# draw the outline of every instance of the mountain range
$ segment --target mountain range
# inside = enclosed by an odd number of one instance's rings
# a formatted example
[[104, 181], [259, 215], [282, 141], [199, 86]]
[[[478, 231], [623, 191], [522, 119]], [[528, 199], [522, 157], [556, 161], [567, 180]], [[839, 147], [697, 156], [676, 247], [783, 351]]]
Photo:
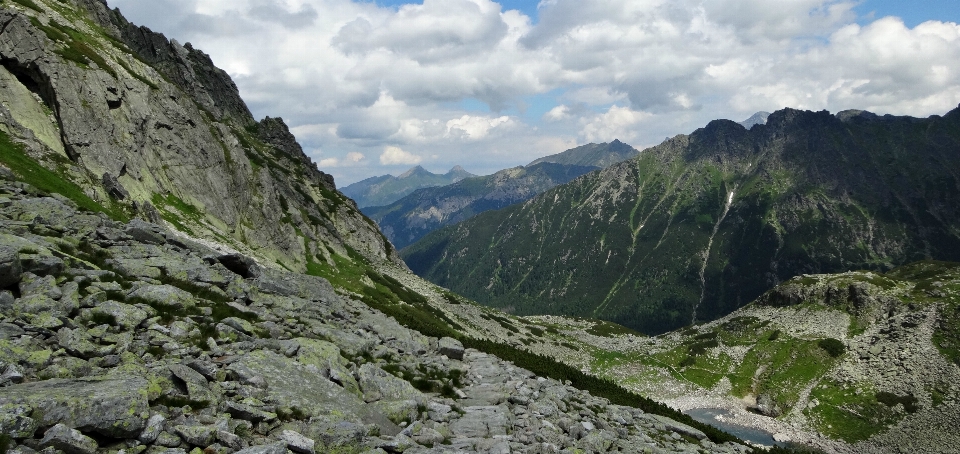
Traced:
[[591, 143], [573, 148], [560, 153], [540, 158], [531, 162], [527, 167], [546, 162], [569, 165], [582, 166], [591, 166], [601, 168], [605, 168], [618, 162], [635, 157], [640, 151], [616, 139], [609, 143]]
[[960, 153], [960, 110], [924, 119], [875, 115], [864, 111], [847, 111], [836, 114], [785, 109], [771, 114], [766, 124], [747, 129], [733, 121], [717, 120], [691, 134], [677, 136], [630, 159], [548, 191], [525, 203], [479, 216], [434, 232], [403, 250], [402, 257], [415, 273], [480, 302], [519, 314], [557, 314], [604, 318], [652, 335], [723, 316], [753, 300], [780, 282], [804, 273], [827, 273], [861, 269], [885, 270], [921, 259], [960, 260]]
[[419, 165], [412, 168], [398, 176], [386, 175], [371, 177], [341, 188], [342, 193], [355, 201], [360, 208], [390, 204], [419, 189], [438, 186], [445, 186], [475, 176], [457, 165], [445, 174], [433, 174]]
[[[700, 322], [653, 338], [599, 318], [545, 315], [521, 317], [482, 305], [412, 274], [375, 224], [305, 155], [281, 118], [253, 119], [231, 78], [198, 49], [131, 23], [101, 0], [1, 0], [0, 5], [0, 359], [0, 453], [361, 453], [760, 452], [738, 438], [713, 427], [727, 421], [757, 429], [770, 452], [949, 452], [958, 445], [960, 334], [957, 264], [930, 260], [902, 263], [956, 251], [956, 112], [926, 119], [879, 117], [859, 110], [830, 114], [784, 110], [749, 130], [724, 120], [601, 170], [592, 171], [511, 208], [487, 212], [454, 227], [484, 233], [477, 220], [496, 217], [512, 234], [561, 244], [538, 259], [567, 263], [565, 292], [597, 277], [580, 263], [587, 252], [616, 261], [649, 247], [663, 266], [639, 276], [645, 286], [633, 290], [667, 293], [670, 283], [694, 281], [703, 301], [723, 300], [724, 279], [770, 289], [728, 313], [715, 307], [684, 318]], [[490, 285], [511, 276], [496, 273], [457, 276]], [[856, 267], [874, 270], [781, 277], [793, 273]], [[573, 251], [560, 230], [583, 237], [586, 251]], [[528, 219], [518, 214], [552, 203], [555, 210]], [[592, 231], [602, 229], [602, 250], [591, 249]], [[779, 267], [764, 274], [751, 264], [767, 260]], [[505, 249], [499, 258], [504, 268], [516, 261]], [[576, 200], [572, 189], [595, 196]], [[670, 274], [686, 265], [682, 280]]]
[[538, 159], [527, 165], [503, 170], [487, 176], [469, 178], [454, 184], [419, 190], [388, 205], [377, 207], [366, 207], [361, 210], [379, 225], [385, 236], [399, 249], [415, 242], [425, 235], [443, 226], [455, 224], [485, 211], [495, 210], [524, 201], [548, 189], [567, 182], [587, 173], [637, 155], [637, 149], [616, 140], [609, 143], [583, 145], [557, 154]]

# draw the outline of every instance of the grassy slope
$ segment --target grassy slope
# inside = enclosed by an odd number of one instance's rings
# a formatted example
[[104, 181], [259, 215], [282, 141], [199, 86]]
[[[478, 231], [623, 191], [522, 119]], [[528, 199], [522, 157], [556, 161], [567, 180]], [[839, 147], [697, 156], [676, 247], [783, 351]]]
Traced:
[[[960, 216], [959, 175], [960, 113], [954, 112], [943, 118], [844, 123], [826, 113], [787, 111], [774, 114], [771, 124], [748, 131], [731, 122], [715, 122], [689, 136], [681, 136], [646, 151], [635, 159], [546, 192], [525, 204], [483, 214], [464, 223], [436, 231], [401, 252], [410, 267], [418, 274], [490, 306], [515, 309], [518, 314], [550, 313], [604, 318], [651, 334], [689, 325], [695, 312], [698, 321], [715, 319], [740, 307], [783, 280], [802, 273], [836, 272], [854, 269], [884, 269], [928, 256], [960, 261], [960, 235], [953, 226]], [[730, 193], [734, 197], [725, 218], [724, 211]], [[704, 251], [710, 249], [709, 260], [704, 264]]]
[[[897, 346], [896, 339], [883, 339], [891, 330], [878, 326], [887, 322], [885, 312], [878, 321], [868, 309], [853, 302], [823, 301], [821, 292], [799, 293], [811, 298], [774, 311], [752, 311], [764, 307], [757, 303], [716, 322], [665, 335], [665, 347], [617, 353], [599, 350], [594, 352], [593, 371], [624, 383], [642, 384], [646, 381], [658, 379], [656, 375], [624, 374], [625, 370], [637, 370], [637, 364], [668, 371], [674, 381], [691, 384], [706, 390], [713, 389], [722, 381], [730, 383], [726, 395], [737, 398], [768, 394], [786, 417], [797, 419], [789, 412], [798, 403], [817, 402], [802, 408], [802, 417], [817, 430], [831, 437], [849, 442], [864, 440], [926, 406], [937, 406], [946, 399], [958, 397], [956, 388], [946, 381], [949, 377], [935, 377], [926, 385], [909, 379], [923, 390], [918, 394], [884, 388], [878, 371], [870, 371], [858, 381], [851, 381], [838, 371], [860, 361], [864, 351], [848, 351], [844, 345], [856, 345], [853, 339], [876, 338]], [[875, 296], [891, 296], [895, 302], [893, 312], [920, 313], [935, 305], [939, 316], [930, 339], [943, 357], [943, 364], [960, 365], [960, 263], [925, 261], [901, 267], [883, 275], [865, 272], [797, 278], [782, 285], [802, 289], [825, 288], [841, 289], [867, 284]], [[777, 312], [799, 314], [794, 320], [810, 319], [818, 313], [827, 313], [846, 324], [837, 328], [845, 334], [838, 340], [815, 332], [790, 332], [776, 316]], [[809, 392], [809, 398], [800, 401], [804, 392]]]

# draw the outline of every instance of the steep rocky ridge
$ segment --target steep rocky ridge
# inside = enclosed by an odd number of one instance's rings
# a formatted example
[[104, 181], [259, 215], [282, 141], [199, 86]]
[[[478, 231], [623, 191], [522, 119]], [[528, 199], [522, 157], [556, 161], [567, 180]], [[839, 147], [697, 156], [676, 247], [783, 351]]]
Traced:
[[355, 201], [360, 208], [388, 205], [419, 189], [429, 187], [444, 186], [455, 183], [464, 179], [477, 176], [468, 172], [459, 165], [454, 167], [445, 174], [433, 174], [419, 165], [398, 176], [386, 175], [368, 178], [342, 188], [342, 193]]
[[455, 224], [488, 210], [496, 210], [528, 199], [544, 191], [594, 170], [599, 167], [562, 164], [545, 162], [502, 170], [491, 175], [469, 178], [450, 185], [419, 190], [388, 205], [362, 208], [363, 212], [378, 224], [386, 237], [398, 248], [402, 248], [418, 240], [425, 235], [443, 226]]
[[1, 131], [26, 145], [29, 155], [81, 185], [84, 195], [105, 206], [113, 206], [118, 216], [141, 216], [160, 223], [162, 219], [184, 230], [254, 254], [271, 265], [303, 271], [313, 260], [335, 264], [334, 255], [348, 257], [352, 251], [370, 260], [396, 260], [395, 253], [373, 224], [362, 216], [351, 201], [336, 191], [332, 177], [318, 170], [301, 149], [281, 119], [254, 121], [229, 77], [202, 52], [131, 24], [99, 0], [81, 0], [76, 3], [51, 1], [5, 2], [0, 13], [0, 73], [4, 100], [9, 100], [0, 119]]
[[480, 302], [524, 314], [564, 314], [605, 318], [647, 333], [658, 333], [732, 312], [779, 283], [796, 275], [863, 269], [886, 270], [903, 263], [928, 258], [960, 261], [960, 109], [925, 119], [873, 115], [867, 112], [849, 111], [836, 114], [785, 109], [770, 115], [767, 123], [748, 130], [733, 121], [717, 120], [689, 135], [678, 136], [641, 153], [639, 157], [584, 176], [513, 207], [482, 214], [463, 223], [434, 232], [403, 251], [405, 261], [417, 274]]

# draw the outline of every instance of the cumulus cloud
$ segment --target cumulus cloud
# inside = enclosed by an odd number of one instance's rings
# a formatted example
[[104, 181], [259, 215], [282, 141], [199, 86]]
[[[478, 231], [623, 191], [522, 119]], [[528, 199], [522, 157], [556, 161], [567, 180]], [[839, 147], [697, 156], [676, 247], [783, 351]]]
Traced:
[[581, 133], [586, 142], [607, 142], [617, 139], [624, 141], [634, 141], [640, 137], [638, 133], [641, 129], [641, 123], [652, 116], [652, 114], [633, 110], [623, 107], [613, 106], [606, 112], [585, 120]]
[[[716, 118], [742, 120], [759, 110], [771, 111], [785, 107], [836, 111], [850, 108], [922, 116], [945, 113], [960, 101], [960, 26], [935, 20], [910, 28], [897, 18], [856, 18], [856, 0], [781, 0], [772, 8], [768, 0], [598, 0], [541, 0], [536, 22], [491, 0], [426, 0], [394, 8], [378, 7], [375, 2], [338, 0], [108, 0], [132, 19], [203, 50], [232, 75], [255, 116], [283, 116], [307, 149], [324, 150], [313, 154], [322, 166], [334, 167], [338, 181], [348, 183], [381, 172], [381, 166], [420, 163], [448, 167], [458, 163], [475, 172], [494, 171], [563, 150], [562, 146], [618, 138], [639, 147], [679, 133], [688, 133]], [[523, 114], [530, 98], [555, 97], [553, 105], [538, 106], [537, 115]], [[482, 101], [489, 111], [463, 108], [465, 99]], [[350, 153], [381, 158], [352, 160]]]
[[451, 137], [460, 138], [466, 140], [478, 140], [487, 136], [494, 128], [503, 127], [508, 127], [512, 121], [509, 116], [491, 117], [464, 115], [457, 119], [452, 119], [446, 122], [447, 133], [447, 137]]
[[333, 157], [319, 159], [317, 163], [318, 167], [322, 169], [327, 168], [350, 167], [354, 167], [361, 164], [366, 160], [366, 156], [358, 152], [348, 152], [343, 158]]
[[382, 165], [413, 165], [418, 164], [422, 161], [422, 157], [405, 151], [398, 147], [394, 146], [386, 146], [379, 159]]

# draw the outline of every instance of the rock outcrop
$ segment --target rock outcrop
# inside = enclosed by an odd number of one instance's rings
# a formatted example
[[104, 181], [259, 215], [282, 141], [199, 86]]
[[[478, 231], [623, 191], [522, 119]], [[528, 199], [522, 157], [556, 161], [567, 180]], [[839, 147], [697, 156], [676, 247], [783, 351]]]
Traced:
[[337, 263], [334, 256], [349, 257], [352, 251], [370, 261], [399, 261], [388, 242], [351, 201], [335, 190], [333, 178], [315, 167], [280, 118], [253, 119], [230, 78], [201, 51], [130, 23], [100, 0], [65, 2], [6, 3], [0, 7], [0, 98], [11, 101], [0, 109], [0, 131], [23, 145], [30, 156], [80, 186], [87, 197], [123, 213], [170, 224], [201, 237], [227, 244], [270, 265], [304, 271], [309, 262]]

